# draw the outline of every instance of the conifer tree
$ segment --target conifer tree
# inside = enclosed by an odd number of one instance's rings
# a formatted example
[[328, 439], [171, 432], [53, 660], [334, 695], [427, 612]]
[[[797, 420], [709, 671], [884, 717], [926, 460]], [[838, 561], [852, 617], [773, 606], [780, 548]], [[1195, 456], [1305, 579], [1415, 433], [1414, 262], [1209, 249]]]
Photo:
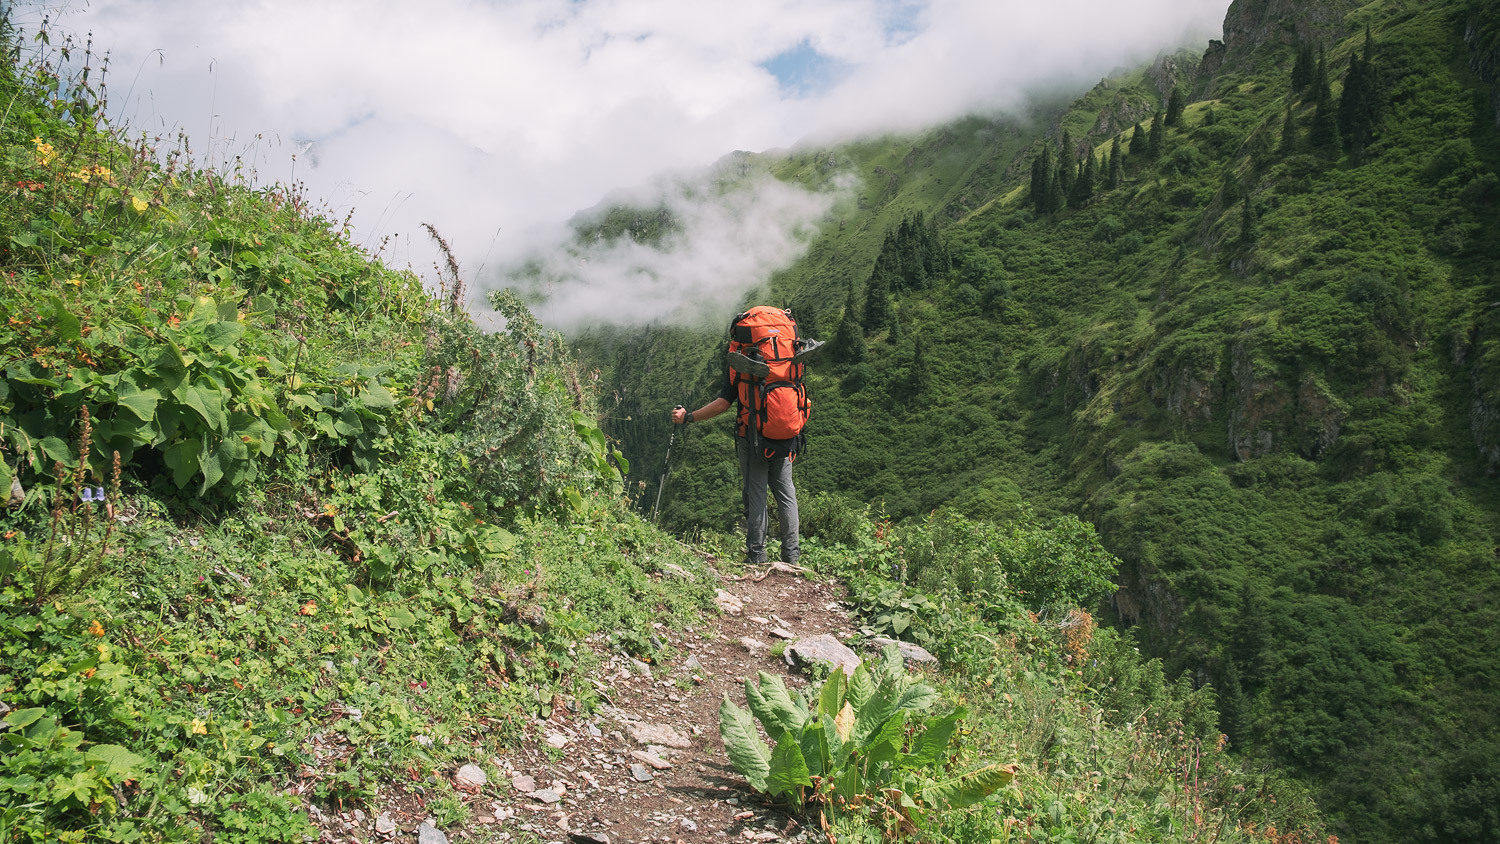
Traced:
[[1085, 155], [1087, 159], [1069, 197], [1068, 201], [1069, 207], [1080, 208], [1086, 206], [1094, 194], [1094, 186], [1097, 174], [1097, 166], [1093, 153]]
[[1137, 122], [1134, 126], [1131, 137], [1128, 150], [1128, 154], [1133, 157], [1140, 157], [1144, 156], [1147, 150], [1148, 142], [1146, 136], [1143, 131], [1141, 123]]
[[890, 329], [888, 337], [888, 343], [892, 345], [898, 344], [902, 338], [902, 332], [900, 314], [900, 308], [896, 307], [892, 309], [890, 323]]
[[837, 362], [849, 364], [861, 363], [866, 355], [866, 346], [861, 328], [856, 298], [856, 285], [851, 283], [840, 323], [834, 339], [832, 351]]
[[1064, 198], [1070, 197], [1077, 174], [1076, 154], [1070, 133], [1066, 129], [1063, 131], [1058, 163], [1058, 177], [1060, 192]]
[[1054, 213], [1060, 210], [1063, 206], [1065, 199], [1059, 176], [1062, 167], [1054, 169], [1050, 174], [1045, 190], [1047, 213]]
[[865, 305], [861, 320], [861, 326], [866, 333], [876, 333], [888, 327], [891, 319], [891, 307], [890, 296], [891, 290], [889, 261], [883, 253], [877, 260], [875, 268], [867, 282], [865, 294]]
[[1106, 188], [1111, 189], [1117, 188], [1123, 182], [1123, 160], [1119, 135], [1116, 135], [1111, 144], [1106, 182]]
[[1283, 125], [1279, 151], [1283, 154], [1288, 154], [1294, 150], [1298, 140], [1296, 123], [1294, 117], [1292, 100], [1289, 96], [1287, 100], [1285, 117]]
[[917, 339], [914, 343], [913, 359], [908, 373], [907, 384], [907, 393], [909, 398], [916, 398], [927, 392], [931, 385], [932, 378], [930, 370], [925, 357], [924, 344], [921, 339]]
[[1315, 108], [1308, 136], [1309, 143], [1312, 148], [1326, 154], [1334, 154], [1338, 152], [1339, 137], [1335, 111], [1327, 75], [1326, 56], [1320, 53], [1314, 82]]
[[1367, 26], [1363, 58], [1356, 52], [1351, 58], [1338, 106], [1337, 120], [1340, 137], [1346, 149], [1356, 155], [1362, 152], [1371, 140], [1379, 109], [1377, 91], [1377, 80], [1373, 58], [1373, 39]]
[[1051, 209], [1047, 208], [1047, 202], [1050, 183], [1053, 177], [1053, 165], [1050, 144], [1044, 144], [1041, 153], [1033, 160], [1030, 186], [1031, 190], [1031, 198], [1035, 211], [1039, 214], [1049, 213]]
[[1166, 112], [1166, 124], [1170, 126], [1178, 126], [1186, 104], [1186, 99], [1179, 86], [1174, 86], [1169, 95]]
[[1241, 226], [1239, 243], [1241, 247], [1247, 249], [1253, 246], [1255, 237], [1255, 214], [1251, 198], [1247, 189], [1245, 193], [1241, 222]]
[[1153, 160], [1159, 158], [1164, 147], [1166, 130], [1163, 112], [1158, 111], [1153, 118], [1147, 144], [1147, 157]]
[[1314, 79], [1314, 57], [1310, 45], [1303, 45], [1298, 52], [1291, 75], [1291, 90], [1294, 95], [1300, 95], [1307, 91]]
[[1216, 116], [1214, 108], [1210, 105], [1205, 111], [1203, 121], [1203, 125], [1208, 126], [1213, 126], [1216, 122]]

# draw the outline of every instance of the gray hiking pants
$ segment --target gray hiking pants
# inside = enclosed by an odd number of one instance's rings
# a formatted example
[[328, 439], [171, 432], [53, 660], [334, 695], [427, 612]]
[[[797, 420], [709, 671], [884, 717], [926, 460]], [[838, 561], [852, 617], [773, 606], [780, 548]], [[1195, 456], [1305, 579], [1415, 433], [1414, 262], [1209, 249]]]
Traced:
[[765, 539], [768, 519], [767, 502], [768, 485], [777, 503], [781, 534], [781, 557], [784, 562], [795, 563], [799, 556], [799, 524], [797, 500], [792, 475], [792, 463], [785, 459], [769, 460], [752, 452], [743, 438], [736, 438], [736, 449], [742, 476], [742, 493], [746, 522], [746, 549], [748, 562], [757, 564], [767, 562]]

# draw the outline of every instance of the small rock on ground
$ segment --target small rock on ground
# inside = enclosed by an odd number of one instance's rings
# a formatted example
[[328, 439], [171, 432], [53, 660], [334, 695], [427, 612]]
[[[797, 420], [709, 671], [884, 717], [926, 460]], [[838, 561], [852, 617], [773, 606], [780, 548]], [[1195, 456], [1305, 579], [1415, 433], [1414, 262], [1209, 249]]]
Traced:
[[429, 823], [425, 821], [418, 826], [418, 844], [448, 844], [448, 840], [445, 834], [433, 826]]
[[460, 768], [455, 776], [455, 783], [460, 786], [473, 787], [482, 787], [487, 784], [487, 775], [479, 766], [472, 764], [466, 764]]
[[632, 738], [637, 744], [644, 745], [658, 744], [674, 748], [685, 749], [691, 747], [691, 741], [670, 727], [665, 725], [642, 723], [629, 725], [628, 730]]
[[937, 663], [937, 658], [920, 646], [908, 642], [895, 640], [885, 637], [874, 637], [871, 641], [883, 648], [892, 645], [896, 646], [904, 659], [913, 663]]

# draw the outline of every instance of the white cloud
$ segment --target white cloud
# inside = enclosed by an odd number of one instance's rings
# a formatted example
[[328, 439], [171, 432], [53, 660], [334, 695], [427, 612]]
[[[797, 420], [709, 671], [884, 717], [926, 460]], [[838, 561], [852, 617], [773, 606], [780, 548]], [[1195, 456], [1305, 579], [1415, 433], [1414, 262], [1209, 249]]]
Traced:
[[[315, 142], [295, 165], [295, 174], [340, 217], [353, 207], [355, 229], [368, 245], [394, 234], [403, 245], [385, 254], [429, 272], [433, 253], [418, 232], [420, 222], [432, 222], [453, 244], [467, 271], [534, 252], [537, 227], [564, 220], [618, 187], [650, 184], [656, 174], [705, 168], [730, 150], [785, 147], [805, 138], [829, 139], [926, 125], [968, 112], [1015, 106], [1029, 88], [1057, 81], [1086, 85], [1123, 63], [1142, 60], [1195, 34], [1216, 34], [1229, 0], [1052, 0], [931, 0], [923, 5], [890, 0], [435, 0], [423, 3], [358, 0], [207, 2], [199, 0], [96, 0], [61, 15], [63, 28], [94, 32], [96, 44], [112, 51], [111, 105], [137, 128], [170, 136], [183, 128], [216, 163], [246, 155], [263, 180], [288, 178], [297, 141]], [[805, 41], [844, 68], [834, 87], [800, 96], [786, 92], [761, 64]], [[754, 244], [716, 231], [687, 235], [683, 245], [712, 242], [754, 252], [739, 267], [763, 280], [773, 268]], [[743, 208], [690, 218], [704, 226], [758, 215]], [[787, 225], [764, 236], [792, 244], [804, 217], [791, 213]], [[786, 212], [787, 195], [763, 189], [753, 195]], [[703, 262], [718, 256], [688, 251]]]

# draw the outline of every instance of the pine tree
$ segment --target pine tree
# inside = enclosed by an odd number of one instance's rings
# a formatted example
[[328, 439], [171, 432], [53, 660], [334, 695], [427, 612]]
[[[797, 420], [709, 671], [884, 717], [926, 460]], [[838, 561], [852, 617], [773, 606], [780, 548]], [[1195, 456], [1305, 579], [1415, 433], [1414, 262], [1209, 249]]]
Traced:
[[1113, 189], [1119, 187], [1123, 180], [1123, 160], [1119, 135], [1116, 135], [1111, 144], [1106, 182], [1107, 189]]
[[916, 398], [926, 393], [931, 386], [932, 376], [925, 357], [923, 340], [917, 339], [914, 343], [913, 359], [908, 373], [907, 384], [907, 394], [909, 398]]
[[1133, 157], [1143, 157], [1147, 151], [1148, 142], [1146, 136], [1143, 131], [1141, 123], [1137, 122], [1134, 126], [1129, 145], [1128, 154]]
[[861, 320], [861, 326], [866, 333], [876, 333], [888, 327], [891, 319], [891, 273], [886, 255], [882, 254], [877, 260], [873, 271], [866, 284], [864, 311]]
[[1339, 137], [1338, 129], [1327, 72], [1326, 56], [1320, 53], [1314, 82], [1315, 104], [1314, 114], [1308, 136], [1309, 143], [1312, 148], [1326, 154], [1334, 154], [1338, 153]]
[[1203, 121], [1203, 126], [1213, 126], [1216, 122], [1216, 115], [1213, 107], [1210, 105], [1205, 111]]
[[1041, 153], [1033, 160], [1031, 178], [1031, 197], [1034, 209], [1039, 214], [1050, 213], [1051, 209], [1047, 207], [1050, 184], [1053, 178], [1053, 164], [1050, 144], [1044, 144]]
[[1294, 95], [1300, 95], [1305, 92], [1312, 83], [1314, 78], [1314, 57], [1310, 45], [1304, 45], [1299, 49], [1291, 75], [1291, 90]]
[[1071, 196], [1074, 183], [1076, 179], [1076, 154], [1070, 133], [1064, 129], [1060, 150], [1057, 169], [1060, 192], [1064, 198]]
[[1179, 87], [1174, 86], [1169, 96], [1166, 113], [1166, 124], [1170, 126], [1178, 126], [1186, 104], [1186, 98]]
[[1147, 152], [1148, 158], [1155, 160], [1159, 158], [1164, 147], [1166, 128], [1164, 124], [1164, 112], [1158, 111], [1153, 118], [1147, 144]]
[[891, 313], [890, 328], [888, 339], [888, 344], [895, 345], [901, 342], [902, 335], [902, 331], [900, 315], [900, 308], [893, 308]]
[[851, 283], [847, 297], [843, 314], [833, 342], [832, 351], [837, 362], [849, 364], [861, 363], [866, 357], [866, 346], [861, 328], [856, 298], [856, 286]]
[[1355, 155], [1360, 154], [1373, 138], [1374, 126], [1379, 114], [1379, 107], [1377, 91], [1378, 82], [1373, 59], [1373, 39], [1367, 26], [1364, 57], [1356, 53], [1351, 58], [1337, 112], [1337, 120], [1340, 137], [1345, 147]]
[[1288, 97], [1279, 150], [1283, 154], [1288, 154], [1294, 150], [1298, 140], [1298, 136], [1291, 98]]
[[1094, 186], [1097, 174], [1097, 165], [1094, 157], [1091, 153], [1086, 156], [1086, 161], [1070, 195], [1068, 203], [1070, 207], [1079, 208], [1086, 206], [1093, 196], [1095, 190]]

